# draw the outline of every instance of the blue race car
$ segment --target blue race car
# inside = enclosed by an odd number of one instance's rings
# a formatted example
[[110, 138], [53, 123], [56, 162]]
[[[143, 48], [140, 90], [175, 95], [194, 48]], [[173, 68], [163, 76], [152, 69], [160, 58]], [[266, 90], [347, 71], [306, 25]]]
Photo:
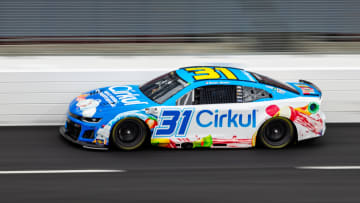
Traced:
[[60, 128], [61, 135], [71, 142], [79, 144], [86, 148], [101, 149], [107, 149], [110, 144], [124, 150], [134, 150], [143, 145], [148, 141], [157, 146], [171, 148], [194, 148], [198, 147], [219, 148], [242, 148], [253, 147], [258, 143], [270, 148], [283, 148], [294, 142], [317, 137], [324, 135], [325, 129], [325, 117], [320, 108], [322, 92], [312, 83], [303, 80], [291, 83], [282, 83], [268, 77], [241, 69], [227, 67], [203, 66], [181, 68], [165, 74], [142, 85], [113, 86], [101, 88], [84, 93], [73, 100], [70, 105], [65, 126]]

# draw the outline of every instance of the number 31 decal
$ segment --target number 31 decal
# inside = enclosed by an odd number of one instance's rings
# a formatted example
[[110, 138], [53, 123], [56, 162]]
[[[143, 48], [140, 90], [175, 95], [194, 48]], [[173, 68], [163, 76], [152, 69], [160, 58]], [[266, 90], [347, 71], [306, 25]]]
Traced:
[[187, 129], [193, 113], [193, 109], [188, 109], [182, 110], [184, 111], [173, 109], [175, 110], [163, 110], [159, 118], [159, 124], [154, 130], [154, 136], [165, 137], [178, 136], [176, 137], [186, 136]]
[[195, 75], [192, 77], [196, 80], [216, 79], [221, 79], [221, 77], [220, 73], [226, 77], [228, 79], [234, 79], [236, 80], [237, 78], [229, 69], [221, 67], [216, 67], [212, 68], [208, 67], [195, 67], [191, 68], [186, 68], [185, 70], [189, 72], [193, 72]]

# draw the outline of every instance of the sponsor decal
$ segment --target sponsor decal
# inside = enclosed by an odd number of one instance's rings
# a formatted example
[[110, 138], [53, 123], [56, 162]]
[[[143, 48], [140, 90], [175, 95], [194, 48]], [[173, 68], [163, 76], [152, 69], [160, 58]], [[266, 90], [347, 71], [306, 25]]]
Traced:
[[273, 88], [273, 90], [281, 94], [284, 94], [286, 92], [284, 90], [277, 88]]
[[169, 138], [151, 138], [151, 144], [154, 146], [169, 148], [177, 148], [176, 143], [172, 140]]
[[204, 83], [208, 85], [219, 84], [230, 84], [230, 82], [226, 81], [212, 81], [208, 82], [206, 82]]
[[100, 96], [104, 98], [105, 101], [113, 107], [115, 107], [117, 102], [119, 101], [109, 92], [107, 91], [103, 91], [105, 92], [101, 92], [100, 95]]
[[277, 92], [278, 93], [283, 94], [287, 92], [279, 88], [270, 86], [269, 85], [265, 85], [265, 86], [273, 91]]
[[213, 143], [213, 139], [211, 135], [207, 135], [209, 136], [204, 137], [193, 142], [193, 146], [194, 148], [199, 147], [212, 147]]
[[114, 94], [118, 101], [119, 101], [125, 105], [145, 104], [148, 104], [148, 102], [140, 101], [137, 97], [140, 95], [135, 93], [137, 92], [131, 88], [133, 87], [127, 86], [112, 86], [114, 87], [110, 87], [109, 90], [112, 94]]
[[303, 84], [294, 84], [301, 89], [304, 95], [309, 94], [315, 93], [314, 89], [311, 87], [307, 85]]
[[76, 105], [82, 111], [82, 115], [85, 117], [91, 117], [96, 113], [96, 109], [99, 105], [101, 101], [102, 100], [88, 99], [82, 99], [81, 101], [80, 99]]
[[179, 148], [181, 147], [180, 143], [192, 143], [192, 148], [205, 148], [220, 147], [215, 145], [220, 145], [232, 148], [232, 147], [237, 148], [242, 145], [243, 146], [252, 146], [253, 138], [251, 139], [241, 139], [234, 136], [230, 139], [224, 139], [213, 137], [210, 133], [209, 135], [201, 138], [196, 138], [196, 140], [191, 140], [187, 138], [152, 138], [151, 140], [151, 144], [155, 146], [157, 146], [169, 148]]
[[209, 110], [200, 110], [196, 117], [196, 123], [201, 127], [206, 128], [211, 126], [216, 128], [229, 127], [250, 127], [255, 128], [256, 126], [256, 111], [255, 109], [250, 112], [252, 113], [247, 114], [239, 113], [235, 113], [230, 109], [227, 113], [223, 114], [219, 114], [218, 110], [213, 111]]
[[[198, 112], [196, 115], [195, 121], [197, 125], [203, 128], [213, 127], [218, 128], [229, 127], [227, 128], [236, 127], [234, 128], [242, 127], [244, 128], [249, 127], [256, 128], [256, 111], [255, 109], [248, 113], [234, 113], [231, 109], [226, 112], [228, 113], [220, 114], [218, 110], [209, 110], [205, 109]], [[160, 113], [158, 125], [154, 129], [154, 137], [169, 137], [173, 136], [178, 137], [185, 137], [190, 123], [191, 123], [192, 117], [194, 113], [194, 109], [186, 109], [182, 110], [176, 109], [165, 109]]]

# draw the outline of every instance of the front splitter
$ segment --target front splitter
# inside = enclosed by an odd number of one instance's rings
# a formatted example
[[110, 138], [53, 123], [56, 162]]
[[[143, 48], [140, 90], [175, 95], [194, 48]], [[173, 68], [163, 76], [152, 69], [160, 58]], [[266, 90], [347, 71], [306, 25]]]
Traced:
[[95, 144], [79, 141], [74, 139], [67, 134], [66, 131], [65, 126], [64, 128], [63, 126], [59, 128], [59, 131], [60, 135], [70, 142], [77, 145], [81, 145], [82, 147], [87, 149], [102, 150], [108, 150], [109, 148], [105, 146], [100, 146]]

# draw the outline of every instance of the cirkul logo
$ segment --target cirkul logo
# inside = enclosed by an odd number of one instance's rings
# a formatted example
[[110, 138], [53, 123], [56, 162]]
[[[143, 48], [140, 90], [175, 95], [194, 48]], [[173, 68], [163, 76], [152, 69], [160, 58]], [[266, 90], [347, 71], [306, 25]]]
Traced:
[[131, 88], [133, 87], [129, 86], [113, 86], [115, 87], [110, 87], [109, 90], [110, 91], [118, 98], [120, 102], [124, 103], [124, 105], [144, 104], [148, 104], [148, 102], [143, 102], [138, 100], [137, 96], [139, 96], [139, 94], [134, 94], [136, 91]]
[[216, 109], [214, 112], [210, 110], [203, 110], [199, 111], [196, 117], [196, 121], [199, 126], [204, 128], [212, 126], [216, 128], [229, 127], [250, 127], [255, 128], [256, 126], [256, 110], [252, 110], [250, 113], [246, 114], [240, 113], [241, 114], [233, 113], [232, 110], [228, 110], [228, 112], [223, 114], [219, 114], [219, 111]]

